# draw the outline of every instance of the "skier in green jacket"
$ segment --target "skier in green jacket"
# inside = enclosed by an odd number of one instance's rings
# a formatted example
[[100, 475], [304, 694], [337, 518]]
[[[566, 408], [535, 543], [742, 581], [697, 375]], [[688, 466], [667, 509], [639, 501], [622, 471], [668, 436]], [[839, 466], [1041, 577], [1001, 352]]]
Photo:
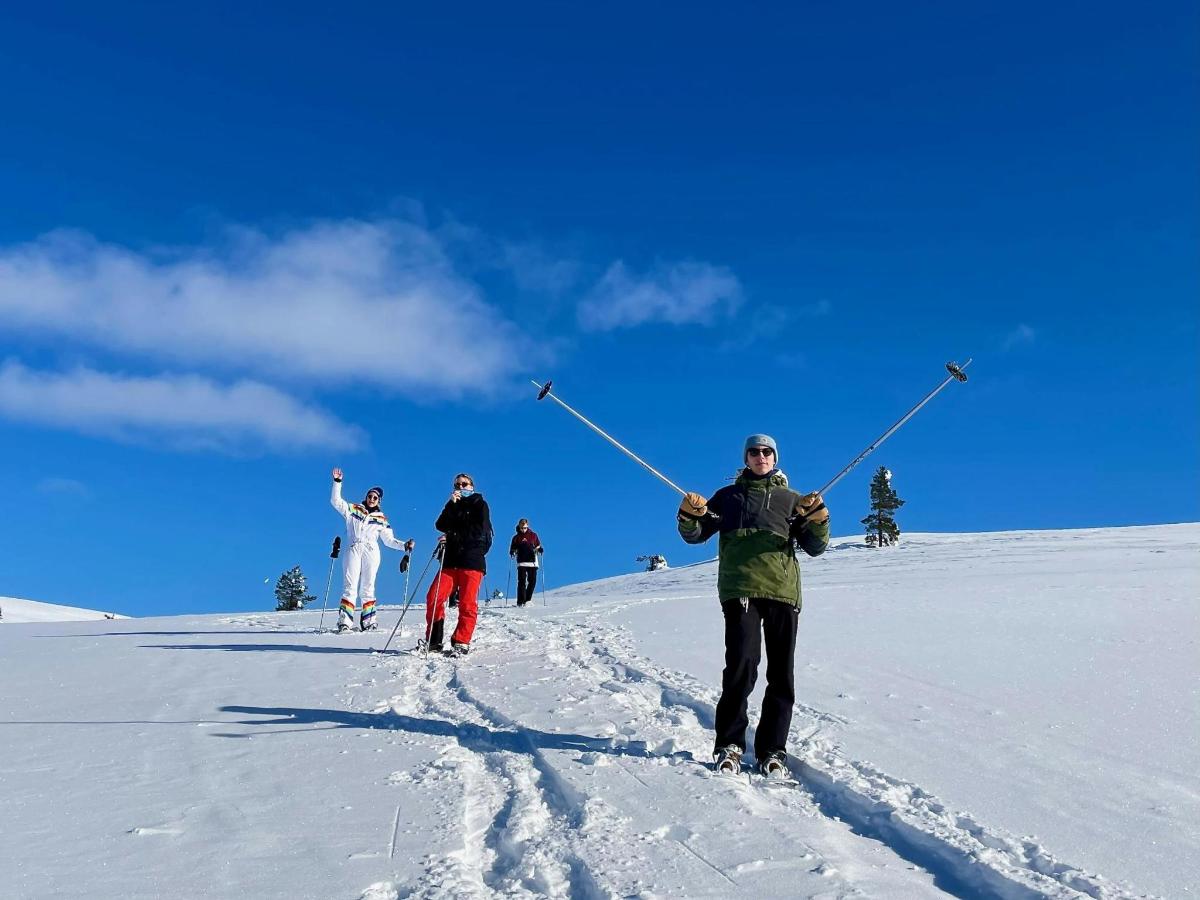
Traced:
[[719, 532], [718, 592], [725, 621], [725, 666], [722, 678], [722, 693], [716, 709], [714, 759], [719, 773], [740, 772], [748, 724], [747, 701], [756, 681], [761, 649], [765, 637], [767, 684], [753, 752], [760, 772], [770, 778], [787, 778], [786, 744], [794, 702], [794, 656], [801, 599], [799, 566], [795, 553], [797, 547], [814, 558], [826, 550], [829, 539], [829, 514], [819, 494], [802, 495], [790, 489], [786, 475], [777, 468], [778, 449], [772, 436], [754, 433], [744, 441], [743, 470], [732, 485], [721, 488], [708, 501], [700, 494], [688, 493], [681, 502], [677, 519], [679, 531], [686, 543], [700, 544]]

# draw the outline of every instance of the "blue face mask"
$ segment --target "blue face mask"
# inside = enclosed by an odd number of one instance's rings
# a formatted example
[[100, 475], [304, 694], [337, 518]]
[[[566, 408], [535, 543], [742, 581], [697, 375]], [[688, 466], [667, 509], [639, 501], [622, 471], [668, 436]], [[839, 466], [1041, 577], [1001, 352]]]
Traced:
[[474, 488], [460, 488], [458, 490], [460, 497], [467, 497], [471, 496], [474, 492]]

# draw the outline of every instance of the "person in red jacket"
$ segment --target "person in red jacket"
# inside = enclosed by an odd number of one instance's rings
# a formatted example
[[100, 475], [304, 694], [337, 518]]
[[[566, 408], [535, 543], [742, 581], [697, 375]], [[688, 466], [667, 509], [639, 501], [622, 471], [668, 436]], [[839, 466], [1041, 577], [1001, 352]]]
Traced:
[[517, 560], [517, 606], [523, 606], [533, 599], [539, 564], [539, 555], [544, 551], [537, 533], [530, 529], [528, 519], [521, 518], [516, 527], [516, 532], [510, 543], [510, 556]]

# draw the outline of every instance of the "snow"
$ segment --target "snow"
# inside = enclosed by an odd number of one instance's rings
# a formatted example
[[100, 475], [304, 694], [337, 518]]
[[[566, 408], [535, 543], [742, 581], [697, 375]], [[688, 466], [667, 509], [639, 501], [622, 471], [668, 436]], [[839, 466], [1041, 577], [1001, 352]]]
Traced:
[[52, 604], [9, 597], [0, 597], [0, 625], [19, 623], [77, 621], [125, 617], [88, 609]]
[[[805, 602], [797, 658], [798, 703], [791, 739], [798, 786], [767, 786], [759, 778], [714, 776], [707, 766], [722, 662], [714, 563], [633, 574], [552, 591], [534, 607], [485, 607], [471, 655], [462, 661], [379, 652], [399, 611], [384, 607], [381, 634], [315, 634], [319, 611], [16, 625], [0, 627], [0, 834], [1, 894], [6, 896], [383, 898], [534, 897], [1181, 897], [1200, 890], [1200, 703], [1200, 524], [1077, 531], [905, 536], [895, 548], [867, 550], [858, 538], [837, 539], [824, 557], [803, 561]], [[410, 648], [422, 620], [411, 609], [395, 646]]]

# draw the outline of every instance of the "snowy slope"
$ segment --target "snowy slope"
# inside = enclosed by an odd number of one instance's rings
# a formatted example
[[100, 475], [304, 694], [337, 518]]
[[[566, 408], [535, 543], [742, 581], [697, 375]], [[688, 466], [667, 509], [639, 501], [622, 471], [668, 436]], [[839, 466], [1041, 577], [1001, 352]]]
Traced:
[[[847, 539], [806, 566], [793, 745], [801, 789], [712, 776], [707, 766], [722, 647], [712, 564], [614, 578], [549, 593], [547, 606], [484, 610], [473, 655], [463, 662], [375, 652], [387, 636], [314, 634], [318, 612], [13, 626], [0, 629], [0, 798], [0, 895], [20, 897], [628, 897], [1190, 896], [1199, 888], [1200, 782], [1196, 747], [1200, 620], [1199, 525], [1087, 531], [912, 536], [892, 551], [866, 551]], [[399, 647], [411, 646], [418, 624], [410, 612]], [[389, 629], [399, 612], [382, 612]]]
[[59, 605], [8, 597], [0, 597], [0, 624], [47, 622], [80, 621], [124, 617], [93, 610]]

